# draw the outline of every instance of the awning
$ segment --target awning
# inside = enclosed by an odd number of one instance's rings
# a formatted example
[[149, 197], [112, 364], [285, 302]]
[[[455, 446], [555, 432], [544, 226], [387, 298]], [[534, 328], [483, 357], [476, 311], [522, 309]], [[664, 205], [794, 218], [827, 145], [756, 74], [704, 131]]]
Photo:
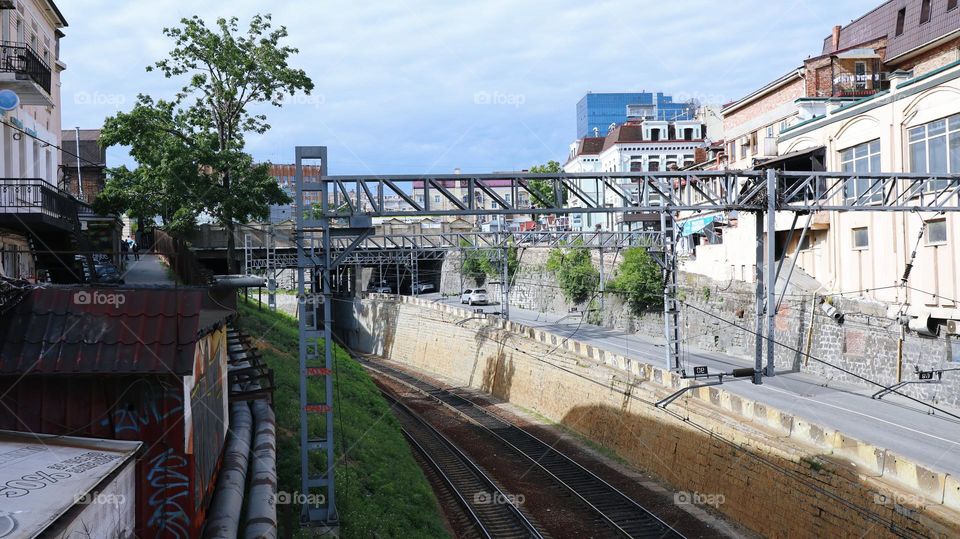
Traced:
[[718, 216], [714, 215], [709, 216], [704, 216], [686, 220], [682, 224], [681, 236], [689, 236], [700, 232], [715, 221]]
[[753, 168], [758, 169], [777, 168], [775, 169], [794, 171], [823, 171], [825, 147], [821, 145], [801, 150], [786, 153], [782, 155], [763, 160], [764, 159], [755, 159]]
[[841, 59], [859, 59], [882, 58], [873, 48], [858, 48], [856, 49], [851, 49], [832, 55], [836, 58]]

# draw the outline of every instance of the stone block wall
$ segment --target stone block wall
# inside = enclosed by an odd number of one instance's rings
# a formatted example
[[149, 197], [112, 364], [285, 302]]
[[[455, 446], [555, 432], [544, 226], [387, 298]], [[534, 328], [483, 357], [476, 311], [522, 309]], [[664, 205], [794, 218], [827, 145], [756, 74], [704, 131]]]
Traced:
[[537, 413], [601, 445], [633, 465], [651, 473], [675, 489], [713, 496], [720, 511], [764, 536], [793, 537], [895, 536], [899, 534], [947, 537], [960, 533], [960, 483], [946, 475], [928, 471], [888, 452], [714, 387], [690, 391], [691, 398], [678, 400], [667, 412], [651, 404], [684, 382], [671, 373], [571, 340], [567, 340], [517, 323], [477, 316], [468, 310], [409, 298], [380, 297], [338, 303], [338, 333], [355, 350], [378, 355], [456, 384], [478, 389]]
[[[913, 369], [929, 370], [960, 367], [960, 339], [948, 336], [926, 337], [909, 330], [903, 331], [902, 362], [898, 379], [900, 325], [887, 316], [887, 305], [844, 297], [834, 297], [834, 303], [846, 315], [843, 324], [837, 323], [813, 303], [813, 295], [791, 292], [784, 297], [776, 317], [776, 365], [779, 370], [808, 372], [833, 381], [848, 383], [875, 390], [880, 388], [858, 378], [854, 374], [885, 385], [918, 378]], [[721, 283], [699, 275], [686, 273], [679, 277], [679, 296], [686, 304], [681, 313], [681, 333], [685, 346], [701, 350], [719, 352], [746, 359], [755, 358], [754, 285], [733, 280]], [[572, 308], [585, 309], [587, 305], [574, 305], [564, 299], [553, 275], [544, 269], [549, 249], [525, 249], [510, 295], [511, 306], [535, 311], [568, 314]], [[657, 339], [663, 339], [663, 314], [656, 312], [634, 315], [617, 294], [606, 293], [601, 304], [598, 296], [590, 307], [599, 310], [591, 320], [606, 326]], [[960, 407], [960, 371], [943, 374], [942, 384], [909, 384], [899, 391], [928, 402]], [[604, 256], [606, 277], [613, 276], [620, 261], [610, 252]], [[444, 278], [459, 285], [458, 265], [444, 263]], [[499, 287], [491, 287], [492, 297], [499, 298]], [[599, 268], [599, 255], [593, 251], [594, 263]]]

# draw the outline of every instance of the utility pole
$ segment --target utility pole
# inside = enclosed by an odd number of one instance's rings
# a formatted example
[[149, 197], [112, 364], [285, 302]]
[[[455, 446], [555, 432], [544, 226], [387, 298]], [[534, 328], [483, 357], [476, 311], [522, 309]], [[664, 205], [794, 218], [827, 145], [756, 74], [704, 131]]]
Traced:
[[755, 254], [755, 279], [756, 283], [755, 314], [755, 330], [756, 334], [755, 345], [755, 369], [753, 381], [756, 384], [762, 384], [763, 355], [763, 339], [764, 291], [764, 272], [763, 268], [764, 248], [764, 224], [762, 212], [758, 211], [755, 214], [756, 247]]
[[509, 285], [509, 246], [505, 246], [503, 249], [502, 259], [502, 302], [503, 302], [501, 312], [504, 319], [509, 320]]
[[767, 325], [767, 359], [764, 375], [770, 377], [775, 376], [775, 340], [776, 294], [777, 273], [774, 262], [776, 255], [776, 216], [777, 194], [777, 178], [776, 171], [772, 168], [766, 170], [766, 182], [768, 194], [767, 199], [768, 205], [766, 215], [767, 277], [766, 281], [767, 295], [766, 301]]

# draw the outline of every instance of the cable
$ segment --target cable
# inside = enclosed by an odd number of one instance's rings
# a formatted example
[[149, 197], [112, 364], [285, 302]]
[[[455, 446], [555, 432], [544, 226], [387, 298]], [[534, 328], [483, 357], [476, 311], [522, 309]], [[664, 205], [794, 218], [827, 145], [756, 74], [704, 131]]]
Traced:
[[910, 400], [956, 419], [960, 419], [960, 415], [954, 414], [936, 406], [896, 390], [844, 368], [804, 352], [787, 344], [781, 343], [768, 336], [764, 336], [724, 318], [697, 307], [682, 300], [677, 299], [682, 303], [693, 309], [748, 333], [766, 340], [771, 341], [775, 344], [793, 352], [798, 353], [805, 357], [838, 370], [848, 375], [875, 386], [885, 389], [902, 396]]
[[[556, 369], [601, 387], [605, 390], [612, 391], [622, 395], [628, 399], [635, 400], [653, 408], [667, 413], [672, 416], [715, 438], [766, 466], [804, 485], [813, 490], [826, 496], [864, 516], [868, 520], [882, 524], [905, 535], [913, 532], [899, 527], [896, 523], [822, 488], [818, 484], [795, 472], [745, 448], [733, 441], [698, 423], [671, 410], [659, 408], [655, 402], [644, 399], [630, 392], [620, 390], [554, 363], [544, 360], [542, 356], [538, 356], [514, 346], [509, 345], [504, 341], [499, 341], [484, 334], [491, 341], [505, 348], [511, 349]], [[334, 340], [355, 356], [361, 356], [357, 352], [335, 335]], [[336, 301], [354, 303], [352, 299], [340, 298], [332, 298]], [[462, 328], [480, 335], [481, 331], [473, 328], [464, 327]], [[444, 319], [425, 318], [434, 322], [446, 323]]]

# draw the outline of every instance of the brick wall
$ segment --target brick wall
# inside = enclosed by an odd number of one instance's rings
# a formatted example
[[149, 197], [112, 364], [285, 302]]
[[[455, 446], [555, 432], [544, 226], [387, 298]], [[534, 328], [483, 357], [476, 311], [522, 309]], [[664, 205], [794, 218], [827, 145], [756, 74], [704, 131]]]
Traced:
[[899, 66], [900, 69], [909, 70], [913, 70], [915, 76], [919, 76], [934, 70], [943, 66], [960, 60], [960, 38], [956, 38], [905, 62]]
[[796, 79], [789, 83], [748, 105], [729, 114], [724, 114], [723, 123], [724, 132], [736, 131], [738, 126], [752, 119], [767, 113], [786, 103], [793, 101], [804, 96], [805, 88], [805, 82], [801, 79]]

